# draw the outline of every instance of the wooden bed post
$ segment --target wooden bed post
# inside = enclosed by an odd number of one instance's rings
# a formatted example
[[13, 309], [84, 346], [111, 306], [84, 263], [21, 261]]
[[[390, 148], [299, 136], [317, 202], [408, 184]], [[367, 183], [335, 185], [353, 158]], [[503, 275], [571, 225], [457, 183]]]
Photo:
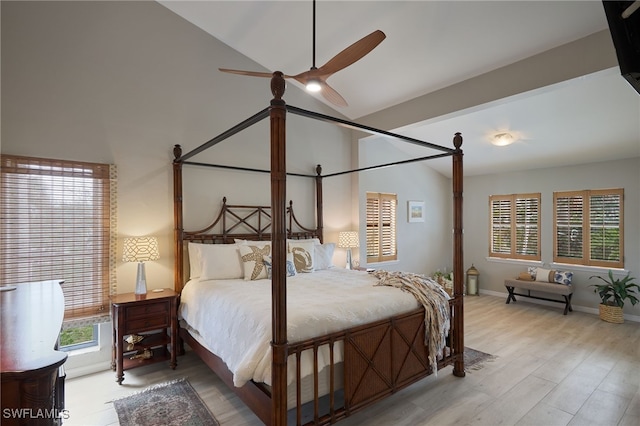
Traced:
[[323, 185], [322, 187], [323, 180], [322, 173], [322, 169], [321, 165], [317, 165], [316, 170], [316, 175], [315, 179], [316, 185], [316, 223], [319, 236], [320, 243], [323, 243]]
[[454, 305], [453, 320], [455, 324], [452, 328], [454, 330], [453, 337], [453, 343], [454, 354], [460, 354], [454, 362], [453, 375], [460, 377], [465, 377], [464, 362], [464, 323], [463, 319], [464, 275], [463, 236], [463, 154], [461, 147], [463, 140], [461, 134], [457, 131], [453, 140], [456, 151], [453, 155], [453, 169], [452, 173], [453, 189], [453, 215], [454, 227], [453, 231], [454, 235], [453, 260], [454, 284]]
[[272, 332], [272, 409], [271, 422], [273, 426], [287, 425], [287, 327], [286, 304], [286, 154], [286, 105], [282, 97], [285, 90], [285, 81], [281, 72], [275, 71], [271, 81], [271, 90], [274, 97], [271, 101], [270, 117], [271, 135], [271, 193], [272, 231]]
[[182, 155], [182, 149], [180, 145], [175, 145], [173, 151], [174, 156], [173, 167], [174, 215], [174, 241], [175, 245], [174, 272], [174, 290], [179, 293], [182, 291], [183, 279], [184, 279], [183, 260], [184, 253], [183, 252], [182, 233], [184, 229], [183, 226], [183, 207], [182, 203], [183, 199], [182, 188], [182, 163], [179, 159]]

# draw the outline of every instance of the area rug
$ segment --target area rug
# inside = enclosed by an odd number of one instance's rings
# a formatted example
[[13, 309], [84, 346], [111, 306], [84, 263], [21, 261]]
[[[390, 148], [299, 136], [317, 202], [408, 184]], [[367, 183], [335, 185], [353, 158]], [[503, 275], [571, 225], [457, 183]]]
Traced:
[[492, 355], [482, 352], [465, 346], [464, 353], [464, 362], [465, 370], [477, 370], [481, 369], [486, 361], [493, 361], [496, 357]]
[[206, 406], [186, 379], [180, 379], [171, 382], [155, 385], [129, 396], [112, 401], [115, 407], [120, 425], [125, 426], [154, 426], [158, 425], [169, 426], [219, 426], [218, 422], [209, 411]]

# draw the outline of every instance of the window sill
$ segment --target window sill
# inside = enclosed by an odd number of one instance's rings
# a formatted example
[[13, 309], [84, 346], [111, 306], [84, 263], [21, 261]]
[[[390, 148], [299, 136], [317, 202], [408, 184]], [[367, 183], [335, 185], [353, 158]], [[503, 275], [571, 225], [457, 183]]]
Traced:
[[516, 264], [531, 266], [535, 266], [540, 267], [544, 265], [544, 262], [540, 261], [534, 261], [521, 259], [501, 258], [490, 257], [486, 257], [486, 260], [489, 262], [501, 263]]

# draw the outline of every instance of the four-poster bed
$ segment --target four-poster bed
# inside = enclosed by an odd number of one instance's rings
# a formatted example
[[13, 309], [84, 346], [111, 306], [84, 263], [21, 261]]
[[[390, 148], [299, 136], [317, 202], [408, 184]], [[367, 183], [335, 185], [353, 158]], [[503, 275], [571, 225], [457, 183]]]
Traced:
[[[285, 86], [282, 73], [274, 72], [270, 87], [274, 97], [269, 107], [184, 155], [179, 145], [174, 148], [175, 291], [182, 292], [186, 281], [186, 253], [193, 243], [224, 244], [243, 244], [243, 240], [268, 242], [271, 268], [270, 311], [270, 378], [262, 383], [252, 379], [238, 387], [237, 371], [228, 366], [233, 363], [215, 353], [196, 330], [181, 324], [180, 336], [255, 413], [266, 424], [324, 424], [333, 423], [433, 373], [436, 367], [429, 359], [437, 359], [437, 369], [453, 364], [453, 375], [464, 377], [463, 299], [462, 200], [462, 137], [457, 133], [454, 138], [455, 150], [286, 105], [282, 98]], [[285, 197], [286, 188], [285, 121], [287, 112], [352, 128], [389, 136], [437, 150], [442, 153], [399, 163], [451, 156], [453, 160], [454, 250], [453, 257], [454, 293], [450, 301], [445, 299], [446, 311], [450, 318], [450, 330], [436, 337], [424, 319], [432, 314], [414, 300], [412, 308], [404, 307], [384, 317], [292, 341], [288, 341], [288, 310], [293, 308], [287, 305], [288, 248], [292, 241], [313, 240], [315, 248], [323, 245], [323, 210], [322, 183], [325, 178], [374, 168], [359, 169], [322, 176], [319, 165], [314, 176], [316, 193], [316, 227], [303, 227], [295, 216], [292, 203], [287, 204]], [[224, 199], [221, 212], [209, 227], [195, 232], [184, 231], [182, 165], [211, 166], [258, 172], [262, 170], [206, 164], [188, 161], [194, 156], [269, 116], [271, 127], [271, 162], [269, 171], [271, 178], [271, 206], [228, 205]], [[181, 309], [183, 319], [188, 318], [196, 299], [206, 297], [189, 295], [190, 289], [183, 294]], [[442, 342], [437, 354], [430, 354], [425, 342], [427, 338], [440, 338]], [[369, 283], [375, 279], [364, 272], [348, 271], [354, 281], [361, 279]], [[293, 409], [288, 410], [288, 384], [293, 380]], [[302, 396], [303, 380], [311, 380], [310, 397]], [[309, 377], [301, 377], [300, 365], [311, 370]], [[329, 271], [329, 280], [341, 280], [336, 271]], [[298, 290], [294, 289], [290, 297], [295, 298]], [[303, 364], [305, 357], [309, 359], [310, 365]], [[212, 232], [217, 226], [222, 230], [218, 233]], [[386, 291], [377, 286], [376, 291]]]

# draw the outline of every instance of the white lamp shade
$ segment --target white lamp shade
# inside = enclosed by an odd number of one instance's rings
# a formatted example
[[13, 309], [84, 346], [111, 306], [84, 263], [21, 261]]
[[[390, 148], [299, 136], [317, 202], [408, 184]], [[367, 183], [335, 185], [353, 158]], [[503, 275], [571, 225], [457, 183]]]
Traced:
[[354, 231], [344, 231], [339, 233], [338, 240], [338, 247], [343, 248], [354, 248], [359, 247], [359, 239], [358, 232]]
[[125, 238], [123, 252], [123, 261], [128, 262], [142, 262], [150, 260], [158, 260], [159, 256], [158, 241], [156, 237], [131, 237], [129, 238]]

